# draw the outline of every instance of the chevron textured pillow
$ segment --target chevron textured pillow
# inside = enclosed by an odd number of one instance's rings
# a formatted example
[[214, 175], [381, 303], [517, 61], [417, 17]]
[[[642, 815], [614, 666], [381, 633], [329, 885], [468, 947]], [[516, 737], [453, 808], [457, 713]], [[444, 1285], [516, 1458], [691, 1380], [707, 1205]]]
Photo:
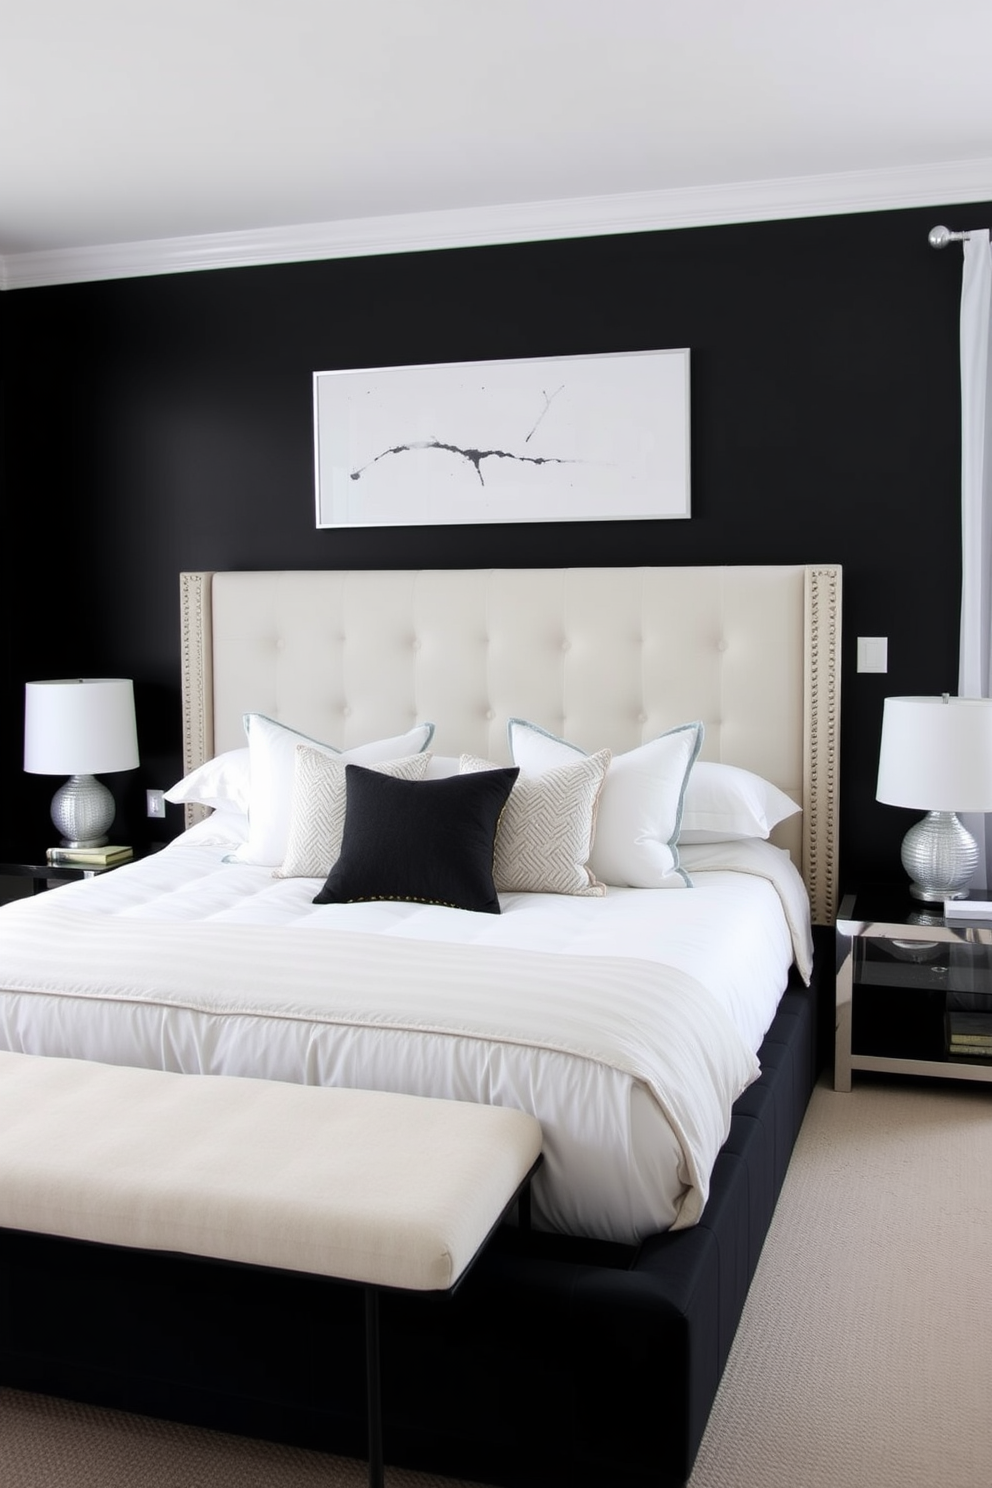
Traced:
[[[540, 892], [567, 895], [602, 896], [606, 887], [594, 877], [588, 865], [595, 837], [597, 805], [612, 755], [607, 749], [531, 777], [519, 776], [511, 792], [496, 835], [494, 877], [498, 891]], [[492, 762], [463, 754], [460, 767], [463, 774], [498, 769]]]
[[[340, 855], [347, 803], [346, 780], [347, 759], [301, 744], [296, 747], [291, 817], [286, 855], [280, 868], [274, 871], [274, 877], [324, 877]], [[432, 756], [423, 752], [399, 759], [370, 765], [371, 770], [405, 780], [423, 780]]]

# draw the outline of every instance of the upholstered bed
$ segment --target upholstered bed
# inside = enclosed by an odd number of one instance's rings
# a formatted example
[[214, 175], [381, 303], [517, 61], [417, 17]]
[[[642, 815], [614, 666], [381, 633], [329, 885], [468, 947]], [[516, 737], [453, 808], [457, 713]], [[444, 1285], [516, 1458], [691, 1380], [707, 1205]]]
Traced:
[[[181, 576], [185, 775], [169, 795], [185, 804], [187, 831], [159, 855], [0, 913], [0, 1047], [112, 1062], [389, 1089], [523, 1107], [540, 1117], [546, 1145], [529, 1238], [507, 1227], [456, 1304], [434, 1310], [397, 1298], [385, 1314], [387, 1458], [498, 1483], [673, 1485], [687, 1478], [815, 1075], [817, 961], [811, 924], [829, 924], [835, 906], [840, 575], [833, 567], [185, 574]], [[347, 1291], [158, 1256], [106, 1258], [68, 1242], [6, 1237], [5, 1377], [361, 1453], [361, 1397], [350, 1374], [360, 1322]], [[52, 1303], [28, 1319], [18, 1279]], [[106, 1341], [92, 1356], [78, 1340], [98, 1328]], [[71, 1297], [79, 1332], [60, 1318]]]

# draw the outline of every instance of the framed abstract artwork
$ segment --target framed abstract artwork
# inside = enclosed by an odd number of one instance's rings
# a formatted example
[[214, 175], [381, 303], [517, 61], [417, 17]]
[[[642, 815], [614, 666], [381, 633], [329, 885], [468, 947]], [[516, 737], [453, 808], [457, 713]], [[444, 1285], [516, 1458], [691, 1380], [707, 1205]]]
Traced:
[[313, 374], [317, 528], [516, 522], [680, 518], [690, 516], [689, 351], [684, 349], [326, 371]]

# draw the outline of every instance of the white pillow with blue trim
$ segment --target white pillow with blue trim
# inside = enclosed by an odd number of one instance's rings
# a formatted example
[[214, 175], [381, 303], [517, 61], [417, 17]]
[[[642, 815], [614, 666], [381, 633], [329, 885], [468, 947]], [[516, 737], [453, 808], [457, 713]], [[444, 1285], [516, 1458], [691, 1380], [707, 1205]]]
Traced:
[[403, 758], [426, 750], [434, 731], [433, 723], [418, 724], [402, 735], [358, 745], [343, 751], [307, 736], [260, 713], [244, 714], [244, 725], [248, 739], [250, 783], [249, 839], [232, 854], [232, 861], [277, 867], [283, 863], [289, 842], [297, 744], [303, 744], [341, 760], [367, 766]]
[[[679, 726], [625, 754], [613, 754], [599, 800], [595, 836], [588, 866], [595, 878], [608, 885], [647, 888], [680, 888], [692, 885], [688, 874], [680, 866], [677, 842], [679, 836], [687, 778], [703, 741], [703, 723], [696, 721]], [[539, 775], [586, 752], [526, 720], [511, 718], [508, 725], [509, 751], [522, 776]]]

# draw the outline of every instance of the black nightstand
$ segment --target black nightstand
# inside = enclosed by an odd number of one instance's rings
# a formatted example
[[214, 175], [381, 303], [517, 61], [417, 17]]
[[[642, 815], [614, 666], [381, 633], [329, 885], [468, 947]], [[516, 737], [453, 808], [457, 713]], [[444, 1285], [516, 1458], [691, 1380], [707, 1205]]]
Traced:
[[992, 1050], [981, 1033], [972, 1045], [954, 1045], [967, 1053], [951, 1052], [950, 1035], [968, 1020], [992, 1034], [992, 919], [964, 915], [945, 918], [940, 904], [930, 905], [912, 899], [907, 888], [877, 887], [844, 896], [836, 923], [836, 1026], [834, 1089], [849, 1092], [854, 1070], [992, 1082]]
[[[32, 880], [32, 893], [36, 894], [48, 889], [50, 885], [94, 877], [124, 865], [120, 863], [105, 866], [85, 865], [52, 865], [45, 860], [45, 850], [30, 849], [27, 855], [20, 856], [17, 849], [12, 851], [8, 845], [2, 845], [0, 851], [3, 859], [0, 863], [0, 877], [25, 877]], [[144, 855], [141, 849], [135, 849], [134, 858], [125, 861], [131, 861]]]

